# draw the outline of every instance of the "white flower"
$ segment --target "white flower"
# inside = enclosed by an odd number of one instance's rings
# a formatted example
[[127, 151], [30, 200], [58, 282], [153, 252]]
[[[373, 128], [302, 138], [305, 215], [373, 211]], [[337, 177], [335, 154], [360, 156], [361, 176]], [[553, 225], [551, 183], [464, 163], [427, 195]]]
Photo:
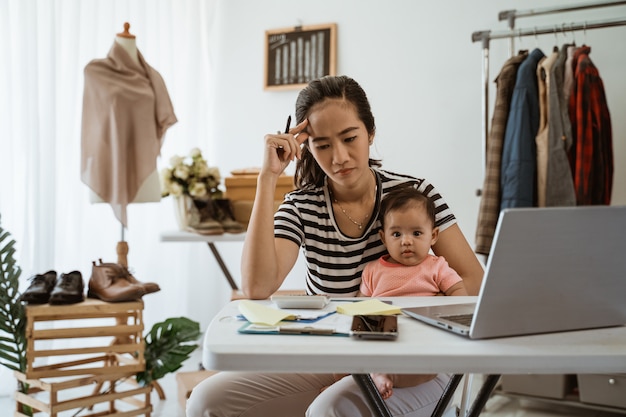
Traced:
[[175, 167], [173, 173], [173, 177], [178, 178], [182, 180], [187, 180], [189, 177], [190, 172], [190, 168], [186, 165], [181, 164]]
[[175, 167], [184, 163], [184, 157], [178, 156], [179, 155], [174, 155], [174, 156], [170, 158], [170, 165], [173, 167]]
[[179, 184], [175, 182], [170, 182], [168, 189], [170, 194], [177, 197], [183, 195], [184, 190], [183, 187]]
[[209, 168], [208, 169], [208, 176], [209, 176], [213, 177], [219, 184], [220, 179], [221, 181], [220, 173], [219, 169], [216, 167], [211, 167]]
[[202, 156], [201, 151], [198, 147], [191, 149], [189, 155], [193, 160]]
[[203, 198], [207, 196], [207, 189], [205, 184], [200, 182], [196, 182], [189, 187], [189, 194], [193, 197], [199, 198]]

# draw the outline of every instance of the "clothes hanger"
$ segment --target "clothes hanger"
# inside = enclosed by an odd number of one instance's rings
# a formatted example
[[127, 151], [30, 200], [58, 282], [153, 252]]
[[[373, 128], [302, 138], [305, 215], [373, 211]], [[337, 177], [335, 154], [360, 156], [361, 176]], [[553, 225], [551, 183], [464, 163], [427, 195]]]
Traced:
[[118, 34], [116, 36], [124, 38], [134, 39], [136, 38], [135, 35], [134, 35], [129, 32], [130, 24], [127, 22], [125, 22], [123, 26], [124, 27], [124, 31], [120, 33], [116, 33]]

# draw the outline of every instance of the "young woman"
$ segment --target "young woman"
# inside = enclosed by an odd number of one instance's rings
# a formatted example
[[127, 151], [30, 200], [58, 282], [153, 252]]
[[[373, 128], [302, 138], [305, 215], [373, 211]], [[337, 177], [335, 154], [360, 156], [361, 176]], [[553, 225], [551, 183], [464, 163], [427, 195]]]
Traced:
[[[355, 80], [345, 76], [328, 76], [311, 82], [299, 95], [296, 104], [297, 125], [284, 134], [266, 134], [264, 160], [257, 184], [257, 191], [242, 255], [242, 288], [250, 299], [265, 299], [278, 289], [297, 260], [300, 247], [304, 251], [307, 269], [305, 286], [308, 293], [353, 296], [358, 293], [363, 266], [387, 253], [378, 233], [380, 226], [378, 212], [382, 197], [395, 188], [411, 184], [431, 198], [436, 206], [436, 224], [440, 232], [438, 242], [432, 247], [435, 254], [444, 256], [462, 278], [469, 294], [477, 294], [484, 271], [456, 223], [456, 219], [439, 193], [425, 180], [381, 170], [379, 162], [370, 158], [369, 150], [375, 136], [375, 123], [366, 94]], [[372, 416], [368, 402], [350, 375], [336, 382], [332, 374], [263, 374], [223, 372], [209, 378], [195, 388], [188, 402], [187, 416], [251, 417], [266, 416], [310, 416], [339, 417]], [[429, 416], [449, 379], [448, 375], [423, 375], [423, 382], [416, 386], [396, 389], [386, 403], [394, 416]], [[274, 192], [279, 174], [296, 159], [296, 184], [299, 189], [287, 195], [278, 212], [274, 213]]]

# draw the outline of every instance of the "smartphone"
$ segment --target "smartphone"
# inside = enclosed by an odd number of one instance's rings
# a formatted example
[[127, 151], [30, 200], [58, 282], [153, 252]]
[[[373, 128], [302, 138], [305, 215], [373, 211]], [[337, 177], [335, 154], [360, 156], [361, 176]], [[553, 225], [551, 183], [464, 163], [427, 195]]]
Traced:
[[397, 316], [393, 315], [355, 315], [352, 320], [350, 335], [357, 338], [364, 339], [392, 340], [396, 339], [398, 335]]

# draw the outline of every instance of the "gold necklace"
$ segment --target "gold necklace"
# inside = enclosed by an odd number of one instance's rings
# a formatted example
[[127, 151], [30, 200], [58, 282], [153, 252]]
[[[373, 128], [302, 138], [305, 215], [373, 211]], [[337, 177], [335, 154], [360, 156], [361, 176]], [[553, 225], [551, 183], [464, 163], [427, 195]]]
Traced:
[[362, 222], [359, 222], [353, 219], [341, 205], [336, 198], [333, 197], [333, 201], [338, 205], [340, 209], [343, 213], [351, 222], [357, 226], [359, 230], [362, 230], [363, 226], [363, 224], [367, 219], [370, 215], [366, 215]]

